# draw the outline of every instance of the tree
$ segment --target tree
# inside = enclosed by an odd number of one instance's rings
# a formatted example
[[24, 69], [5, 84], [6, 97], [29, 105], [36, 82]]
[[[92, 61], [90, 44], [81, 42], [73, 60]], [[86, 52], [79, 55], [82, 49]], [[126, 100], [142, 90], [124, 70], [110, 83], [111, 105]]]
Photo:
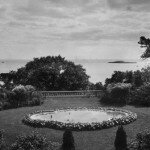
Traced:
[[133, 80], [134, 76], [132, 71], [126, 71], [125, 74], [125, 78], [124, 82], [127, 83], [133, 83]]
[[104, 90], [104, 87], [102, 83], [101, 82], [97, 82], [96, 84], [95, 82], [94, 89], [95, 90]]
[[63, 139], [62, 150], [75, 150], [74, 141], [74, 140], [71, 130], [68, 130], [68, 129], [64, 132], [63, 137]]
[[124, 130], [122, 125], [121, 124], [118, 128], [117, 133], [116, 131], [116, 136], [114, 144], [116, 149], [117, 150], [126, 150], [127, 148], [127, 138], [125, 130]]
[[136, 87], [140, 87], [143, 83], [142, 76], [142, 72], [138, 70], [136, 71], [134, 71], [134, 77], [133, 82]]
[[10, 90], [12, 89], [14, 85], [13, 84], [13, 80], [15, 80], [16, 76], [14, 71], [10, 71], [9, 73], [1, 73], [0, 76], [0, 82], [1, 80], [4, 84], [1, 86], [4, 88]]
[[150, 56], [150, 39], [148, 38], [143, 37], [145, 36], [141, 36], [140, 39], [141, 40], [137, 43], [140, 44], [142, 48], [145, 47], [146, 48], [145, 52], [141, 55], [141, 58], [149, 58]]
[[114, 71], [114, 75], [113, 73], [112, 76], [111, 81], [115, 83], [122, 82], [123, 82], [124, 76], [124, 72], [118, 71]]
[[0, 150], [6, 150], [6, 146], [5, 141], [3, 135], [3, 130], [0, 130]]
[[[80, 65], [75, 65], [73, 62], [65, 60], [65, 58], [64, 58], [59, 55], [60, 56], [50, 56], [38, 58], [34, 58], [34, 60], [27, 63], [24, 67], [20, 68], [15, 72], [13, 72], [13, 76], [11, 76], [11, 79], [15, 85], [20, 85], [18, 84], [25, 85], [30, 85], [35, 86], [36, 89], [41, 90], [48, 90], [46, 91], [53, 90], [82, 90], [86, 89], [87, 85], [88, 85], [89, 81], [88, 82], [89, 77], [86, 73], [86, 70]], [[10, 76], [11, 72], [9, 72], [4, 76], [8, 77]], [[5, 79], [4, 78], [4, 77], [2, 79], [2, 74], [0, 74], [1, 80]]]
[[114, 71], [114, 72], [111, 77], [112, 78], [106, 78], [105, 83], [106, 86], [111, 83], [119, 83], [123, 82], [123, 81], [125, 78], [125, 72], [119, 71]]
[[150, 66], [145, 67], [147, 68], [142, 68], [141, 72], [142, 70], [142, 78], [143, 82], [147, 82], [146, 83], [150, 82]]

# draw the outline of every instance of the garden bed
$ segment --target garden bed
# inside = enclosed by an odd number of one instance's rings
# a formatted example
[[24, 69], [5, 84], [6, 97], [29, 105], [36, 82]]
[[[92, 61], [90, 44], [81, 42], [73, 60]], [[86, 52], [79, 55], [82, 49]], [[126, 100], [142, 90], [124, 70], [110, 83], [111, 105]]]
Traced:
[[[70, 129], [76, 131], [84, 131], [99, 130], [108, 128], [113, 127], [119, 125], [125, 125], [130, 123], [136, 120], [137, 119], [137, 115], [136, 114], [126, 110], [113, 108], [105, 108], [99, 107], [97, 108], [71, 108], [55, 110], [49, 110], [37, 111], [26, 116], [22, 120], [24, 124], [37, 128], [50, 128], [60, 130]], [[83, 110], [92, 111], [92, 113], [95, 111], [113, 112], [117, 112], [121, 114], [124, 114], [120, 117], [113, 117], [107, 120], [99, 122], [96, 121], [92, 122], [69, 122], [71, 121], [65, 122], [59, 121], [52, 118], [44, 120], [39, 118], [37, 119], [33, 119], [33, 115], [40, 115], [42, 116], [44, 114], [59, 112], [64, 111], [79, 111]]]

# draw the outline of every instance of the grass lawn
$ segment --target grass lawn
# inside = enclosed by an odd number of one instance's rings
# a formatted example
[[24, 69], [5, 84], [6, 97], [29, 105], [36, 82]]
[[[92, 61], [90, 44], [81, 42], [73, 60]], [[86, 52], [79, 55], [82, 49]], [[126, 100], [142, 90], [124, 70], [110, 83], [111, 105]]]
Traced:
[[[22, 118], [27, 114], [33, 112], [37, 110], [46, 110], [58, 108], [77, 107], [82, 107], [101, 106], [97, 98], [56, 98], [54, 99], [50, 98], [46, 100], [45, 101], [45, 102], [42, 106], [28, 107], [21, 108], [2, 111], [0, 111], [0, 129], [4, 129], [5, 130], [5, 134], [4, 135], [6, 139], [7, 144], [10, 144], [15, 141], [16, 137], [17, 136], [21, 134], [30, 134], [33, 130], [37, 130], [40, 134], [45, 135], [47, 139], [52, 141], [61, 143], [62, 139], [63, 131], [56, 130], [44, 128], [42, 129], [35, 129], [22, 124]], [[113, 127], [113, 128], [101, 130], [99, 131], [89, 131], [73, 132], [74, 138], [75, 140], [76, 150], [114, 150], [113, 145], [117, 128], [118, 127]], [[126, 109], [137, 113], [138, 117], [137, 121], [125, 126], [124, 127], [127, 133], [128, 139], [129, 142], [132, 138], [135, 138], [136, 134], [146, 128], [150, 127], [150, 108], [143, 108], [138, 107], [138, 108], [131, 106], [125, 106], [120, 108], [125, 109]]]

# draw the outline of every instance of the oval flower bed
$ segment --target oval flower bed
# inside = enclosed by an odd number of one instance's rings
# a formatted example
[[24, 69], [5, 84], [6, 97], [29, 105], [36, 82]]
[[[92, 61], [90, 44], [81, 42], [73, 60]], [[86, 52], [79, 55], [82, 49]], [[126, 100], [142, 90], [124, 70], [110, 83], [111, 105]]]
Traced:
[[[23, 122], [25, 124], [36, 128], [45, 127], [49, 128], [62, 130], [69, 129], [76, 131], [97, 130], [99, 130], [108, 128], [113, 127], [119, 125], [123, 125], [128, 124], [136, 120], [137, 119], [137, 115], [136, 114], [129, 111], [120, 109], [112, 108], [103, 108], [99, 107], [100, 108], [73, 108], [54, 110], [49, 110], [37, 111], [24, 117]], [[108, 113], [119, 113], [119, 115], [114, 116], [108, 119], [104, 119], [104, 121], [94, 121], [84, 122], [85, 117], [82, 117], [79, 115], [80, 120], [81, 120], [80, 122], [74, 121], [68, 121], [70, 120], [64, 121], [64, 120], [62, 121], [53, 119], [53, 114], [61, 113], [61, 112], [66, 113], [64, 112], [71, 114], [69, 113], [74, 113], [75, 111], [77, 112], [84, 111], [91, 112], [94, 117], [93, 113], [105, 112]], [[44, 114], [46, 117], [48, 118], [43, 119]], [[82, 123], [82, 118], [83, 118], [83, 122]], [[50, 116], [46, 116], [47, 114]], [[65, 114], [64, 116], [66, 117]], [[88, 119], [88, 116], [87, 117]]]

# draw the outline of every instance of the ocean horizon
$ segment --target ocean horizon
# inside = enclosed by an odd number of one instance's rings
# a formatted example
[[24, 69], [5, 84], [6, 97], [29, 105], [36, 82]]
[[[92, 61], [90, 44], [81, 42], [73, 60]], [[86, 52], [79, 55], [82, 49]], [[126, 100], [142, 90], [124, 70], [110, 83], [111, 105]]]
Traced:
[[[149, 65], [149, 60], [145, 60], [137, 59], [138, 60], [132, 59], [122, 59], [124, 60], [116, 59], [68, 59], [76, 64], [80, 64], [86, 69], [86, 73], [90, 76], [90, 82], [97, 83], [95, 82], [100, 82], [104, 83], [106, 78], [112, 77], [111, 76], [114, 71], [127, 71], [134, 70], [132, 71], [139, 70], [148, 65]], [[32, 60], [20, 59], [0, 59], [0, 73], [7, 73], [12, 70], [15, 71], [19, 68], [25, 66], [25, 64]], [[108, 62], [119, 61], [132, 62], [137, 62], [135, 63], [110, 63]]]

